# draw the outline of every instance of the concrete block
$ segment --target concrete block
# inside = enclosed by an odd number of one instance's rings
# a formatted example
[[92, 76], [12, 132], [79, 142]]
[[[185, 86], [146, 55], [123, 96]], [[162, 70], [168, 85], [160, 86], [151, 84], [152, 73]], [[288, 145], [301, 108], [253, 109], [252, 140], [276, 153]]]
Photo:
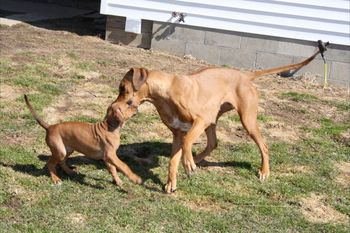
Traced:
[[256, 52], [252, 50], [248, 49], [236, 49], [224, 47], [220, 47], [219, 50], [219, 64], [222, 65], [228, 65], [233, 67], [240, 68], [253, 69], [255, 61], [256, 56]]
[[152, 40], [160, 41], [161, 40], [166, 40], [175, 39], [174, 32], [175, 34], [175, 24], [158, 22], [153, 22], [152, 37], [153, 37]]
[[277, 53], [280, 54], [295, 56], [300, 57], [309, 57], [311, 56], [318, 50], [317, 45], [316, 43], [310, 43], [310, 45], [307, 45], [290, 42], [282, 41], [281, 40], [278, 44], [278, 48]]
[[257, 55], [255, 67], [255, 69], [265, 69], [277, 67], [292, 64], [293, 62], [293, 56], [290, 56], [278, 54], [263, 52], [258, 52]]
[[337, 62], [332, 62], [331, 67], [331, 71], [330, 80], [332, 81], [336, 81], [344, 83], [350, 84], [350, 65], [349, 63]]
[[170, 40], [162, 39], [164, 40], [157, 40], [154, 38], [153, 37], [151, 44], [152, 42], [152, 49], [158, 49], [156, 50], [166, 51], [175, 55], [181, 56], [181, 57], [185, 55], [185, 49], [186, 45], [183, 41], [175, 40], [176, 39]]
[[184, 26], [180, 25], [176, 25], [175, 28], [174, 38], [185, 42], [195, 42], [201, 44], [205, 43], [204, 42], [205, 31], [203, 29], [199, 28]]
[[262, 38], [257, 38], [245, 36], [242, 36], [240, 47], [242, 49], [246, 49], [248, 48], [252, 50], [268, 52], [276, 53], [278, 49], [279, 45], [279, 41], [270, 39], [267, 36], [266, 39]]
[[148, 33], [152, 34], [153, 25], [153, 21], [147, 20], [142, 20], [142, 24], [141, 33]]
[[204, 43], [204, 39], [205, 31], [203, 28], [187, 26], [184, 25], [167, 23], [154, 22], [153, 25], [153, 35], [156, 40], [169, 39], [173, 39], [180, 40], [186, 42], [191, 42]]
[[196, 58], [204, 60], [212, 64], [218, 64], [219, 62], [219, 54], [218, 47], [216, 46], [212, 46], [201, 44], [190, 42], [186, 43], [185, 55], [189, 54], [195, 57]]
[[350, 63], [350, 46], [335, 46], [330, 45], [330, 46], [326, 52], [325, 51], [325, 56], [326, 60], [336, 61], [339, 62]]
[[149, 49], [151, 46], [151, 35], [150, 33], [146, 33], [138, 34], [126, 32], [124, 30], [120, 29], [115, 29], [111, 30], [106, 30], [106, 37], [105, 35], [106, 40], [115, 43], [133, 46], [136, 47], [144, 48]]
[[125, 25], [126, 19], [125, 17], [117, 16], [107, 16], [106, 23], [106, 30], [110, 30], [110, 31], [114, 29], [120, 29], [124, 30], [125, 29]]
[[205, 33], [204, 44], [208, 45], [212, 45], [223, 46], [233, 48], [239, 48], [240, 44], [241, 37], [232, 33], [225, 31], [221, 30], [223, 31], [206, 31]]
[[[296, 74], [303, 74], [307, 72], [313, 74], [317, 74], [323, 77], [324, 75], [324, 64], [323, 60], [317, 59], [315, 59], [312, 61], [307, 65], [301, 68]], [[297, 63], [301, 62], [306, 59], [308, 58], [306, 57], [294, 57], [293, 63]], [[328, 66], [328, 75], [330, 75], [330, 66]]]

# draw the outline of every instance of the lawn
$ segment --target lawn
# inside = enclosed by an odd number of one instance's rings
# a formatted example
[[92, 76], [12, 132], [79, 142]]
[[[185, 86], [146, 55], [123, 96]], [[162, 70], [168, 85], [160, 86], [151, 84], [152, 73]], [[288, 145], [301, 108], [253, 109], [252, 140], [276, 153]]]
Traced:
[[[128, 121], [121, 131], [121, 145], [117, 153], [133, 170], [145, 180], [144, 186], [132, 184], [125, 176], [120, 175], [124, 183], [124, 191], [115, 186], [103, 162], [90, 160], [76, 152], [67, 163], [78, 167], [79, 173], [71, 177], [58, 170], [63, 182], [60, 186], [53, 185], [45, 167], [50, 152], [45, 143], [45, 132], [34, 120], [24, 104], [23, 94], [28, 94], [32, 104], [45, 121], [51, 124], [63, 121], [79, 121], [96, 122], [103, 119], [107, 106], [118, 96], [118, 84], [125, 73], [133, 66], [183, 74], [208, 65], [200, 61], [181, 58], [159, 52], [110, 44], [96, 37], [78, 35], [63, 31], [54, 31], [32, 27], [28, 25], [19, 25], [11, 27], [0, 26], [0, 78], [1, 86], [0, 107], [0, 228], [2, 232], [350, 232], [350, 109], [348, 89], [337, 87], [324, 88], [304, 77], [289, 79], [273, 76], [262, 77], [254, 81], [260, 94], [259, 115], [258, 120], [264, 137], [270, 149], [271, 175], [267, 181], [260, 182], [257, 175], [260, 164], [260, 155], [257, 147], [245, 132], [235, 111], [224, 115], [218, 123], [219, 146], [197, 170], [193, 177], [187, 178], [181, 166], [178, 175], [178, 190], [170, 196], [162, 192], [167, 179], [167, 169], [171, 147], [171, 133], [162, 123], [154, 107], [148, 103], [141, 106], [137, 115]], [[206, 140], [203, 135], [194, 145], [194, 153], [199, 153], [205, 146]]]

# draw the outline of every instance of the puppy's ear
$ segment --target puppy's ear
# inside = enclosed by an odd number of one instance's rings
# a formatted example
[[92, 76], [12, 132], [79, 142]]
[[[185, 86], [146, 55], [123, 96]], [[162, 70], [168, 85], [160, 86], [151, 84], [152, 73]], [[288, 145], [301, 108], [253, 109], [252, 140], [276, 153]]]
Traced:
[[148, 70], [144, 68], [132, 68], [129, 72], [133, 73], [132, 74], [132, 83], [135, 90], [138, 91], [141, 87], [146, 81], [148, 77]]

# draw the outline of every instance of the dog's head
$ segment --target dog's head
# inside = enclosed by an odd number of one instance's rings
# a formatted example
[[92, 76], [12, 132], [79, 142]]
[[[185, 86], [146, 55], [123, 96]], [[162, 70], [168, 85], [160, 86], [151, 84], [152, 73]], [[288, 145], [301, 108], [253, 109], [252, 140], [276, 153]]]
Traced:
[[149, 73], [147, 69], [141, 68], [131, 68], [124, 76], [120, 83], [119, 90], [119, 95], [114, 103], [117, 107], [123, 117], [123, 121], [127, 120], [135, 114], [139, 105], [144, 101], [148, 94], [148, 86], [146, 82]]
[[109, 129], [112, 130], [116, 129], [117, 128], [123, 124], [124, 120], [124, 118], [122, 114], [117, 105], [116, 105], [114, 101], [108, 108], [106, 113], [105, 120], [107, 123]]

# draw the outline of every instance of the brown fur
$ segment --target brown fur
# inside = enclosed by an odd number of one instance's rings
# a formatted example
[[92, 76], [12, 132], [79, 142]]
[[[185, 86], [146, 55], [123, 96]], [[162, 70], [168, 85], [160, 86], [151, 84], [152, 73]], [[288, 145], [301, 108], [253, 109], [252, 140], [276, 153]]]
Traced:
[[[268, 148], [262, 137], [257, 123], [258, 101], [258, 95], [256, 89], [251, 81], [259, 76], [286, 71], [292, 69], [297, 69], [309, 63], [319, 52], [312, 56], [301, 63], [270, 69], [251, 72], [247, 72], [226, 68], [206, 68], [189, 75], [177, 75], [156, 71], [149, 71], [143, 68], [132, 68], [124, 77], [120, 84], [120, 92], [116, 102], [121, 112], [130, 115], [143, 101], [148, 101], [154, 104], [163, 122], [173, 133], [173, 141], [168, 173], [168, 181], [165, 190], [168, 194], [176, 189], [176, 175], [181, 157], [185, 171], [189, 176], [196, 168], [196, 164], [205, 158], [217, 146], [216, 125], [218, 119], [223, 113], [236, 108], [243, 125], [260, 150], [261, 156], [261, 167], [259, 171], [259, 176], [262, 181], [270, 175]], [[204, 131], [207, 136], [207, 148], [193, 159], [192, 154], [192, 144]]]
[[90, 158], [98, 160], [104, 160], [108, 170], [111, 174], [115, 183], [119, 186], [121, 186], [121, 180], [117, 174], [117, 169], [123, 173], [133, 182], [139, 184], [142, 182], [141, 178], [132, 172], [129, 167], [116, 156], [116, 150], [118, 149], [120, 142], [120, 136], [119, 132], [121, 128], [121, 121], [123, 118], [116, 106], [112, 104], [108, 109], [105, 119], [101, 122], [95, 124], [79, 122], [65, 122], [53, 125], [49, 125], [39, 118], [30, 103], [26, 95], [24, 95], [25, 101], [34, 118], [46, 131], [46, 142], [50, 149], [52, 154], [47, 163], [48, 169], [54, 184], [61, 184], [61, 179], [57, 176], [56, 167], [58, 165], [69, 175], [74, 174], [76, 171], [67, 165], [66, 162], [67, 158], [75, 151], [82, 153]]

